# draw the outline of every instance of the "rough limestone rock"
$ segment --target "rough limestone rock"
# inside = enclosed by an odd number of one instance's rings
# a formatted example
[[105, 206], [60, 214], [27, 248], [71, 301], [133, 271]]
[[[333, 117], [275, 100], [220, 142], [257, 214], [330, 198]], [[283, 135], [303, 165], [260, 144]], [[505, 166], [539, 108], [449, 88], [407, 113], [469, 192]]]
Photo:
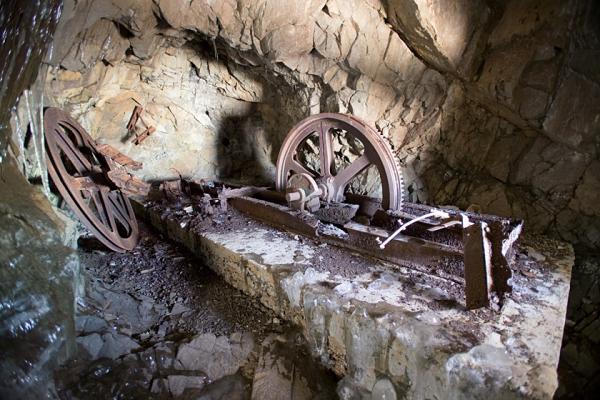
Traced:
[[99, 358], [105, 357], [115, 359], [123, 355], [128, 354], [133, 350], [139, 348], [139, 344], [128, 336], [112, 332], [102, 335], [103, 345], [99, 352], [97, 356]]
[[482, 32], [489, 20], [491, 11], [485, 1], [481, 0], [474, 1], [464, 0], [448, 2], [439, 2], [424, 0], [386, 0], [388, 16], [392, 25], [402, 36], [406, 38], [416, 52], [439, 70], [461, 74], [468, 73], [475, 62], [474, 57], [480, 55]]
[[101, 336], [97, 332], [89, 335], [78, 337], [76, 340], [77, 343], [84, 347], [90, 356], [93, 361], [98, 358], [101, 350], [104, 343]]
[[[305, 2], [265, 0], [189, 1], [90, 0], [67, 4], [54, 47], [54, 58], [46, 80], [47, 103], [69, 109], [98, 141], [110, 144], [145, 165], [138, 175], [147, 181], [184, 176], [272, 183], [278, 150], [287, 131], [304, 116], [320, 112], [350, 112], [367, 121], [394, 145], [406, 178], [407, 197], [412, 201], [459, 205], [480, 204], [484, 212], [497, 212], [527, 219], [528, 229], [554, 234], [597, 248], [600, 244], [596, 215], [580, 202], [591, 182], [583, 176], [599, 158], [596, 141], [600, 128], [598, 103], [589, 100], [600, 96], [600, 72], [594, 62], [600, 50], [600, 34], [594, 21], [598, 6], [589, 1], [469, 1], [435, 2], [424, 0], [314, 0]], [[139, 146], [133, 145], [125, 127], [135, 104], [145, 108], [143, 116], [157, 131]], [[375, 173], [355, 181], [352, 190], [369, 192], [379, 182]], [[340, 157], [352, 155], [349, 148], [339, 153]]]

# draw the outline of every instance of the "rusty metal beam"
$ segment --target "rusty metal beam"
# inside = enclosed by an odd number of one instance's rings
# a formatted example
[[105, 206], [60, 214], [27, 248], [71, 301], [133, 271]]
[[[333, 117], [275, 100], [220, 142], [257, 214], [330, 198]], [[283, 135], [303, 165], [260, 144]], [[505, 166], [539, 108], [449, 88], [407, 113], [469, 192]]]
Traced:
[[402, 235], [395, 239], [382, 251], [375, 238], [386, 238], [390, 233], [380, 228], [370, 227], [351, 222], [343, 226], [344, 230], [348, 235], [346, 239], [337, 236], [319, 235], [317, 231], [321, 222], [311, 214], [291, 209], [287, 207], [248, 197], [229, 198], [230, 205], [241, 212], [275, 227], [280, 228], [334, 245], [394, 263], [399, 263], [422, 272], [431, 274], [434, 267], [438, 276], [459, 283], [465, 282], [457, 272], [461, 270], [462, 254], [460, 250], [440, 244]]
[[486, 224], [480, 222], [464, 228], [464, 264], [465, 286], [465, 300], [467, 309], [474, 309], [489, 306], [492, 280], [491, 269], [491, 244], [485, 234]]
[[390, 262], [403, 265], [415, 270], [459, 283], [464, 284], [464, 280], [461, 275], [463, 258], [462, 252], [456, 248], [400, 234], [388, 243], [384, 249], [380, 249], [376, 238], [383, 239], [389, 237], [389, 231], [352, 222], [343, 226], [349, 236], [348, 240], [344, 241], [334, 239], [332, 243], [364, 254]]
[[317, 237], [316, 231], [320, 220], [309, 214], [296, 210], [291, 210], [286, 207], [260, 200], [248, 197], [235, 197], [228, 200], [230, 205], [239, 211], [252, 217], [260, 219], [270, 225], [292, 231], [313, 238]]
[[143, 110], [142, 106], [136, 105], [132, 113], [128, 122], [127, 127], [128, 132], [135, 132], [135, 130], [138, 120], [140, 117]]
[[143, 164], [130, 158], [117, 150], [113, 147], [107, 144], [98, 144], [97, 149], [100, 153], [114, 161], [116, 163], [126, 168], [134, 170], [138, 170], [142, 168]]
[[141, 143], [154, 132], [155, 132], [155, 128], [153, 127], [148, 127], [145, 131], [138, 135], [133, 139], [133, 143], [136, 145], [138, 145]]
[[130, 174], [126, 171], [122, 169], [113, 169], [107, 173], [108, 178], [118, 187], [129, 195], [136, 196], [147, 196], [150, 190], [151, 184], [143, 181], [135, 176]]

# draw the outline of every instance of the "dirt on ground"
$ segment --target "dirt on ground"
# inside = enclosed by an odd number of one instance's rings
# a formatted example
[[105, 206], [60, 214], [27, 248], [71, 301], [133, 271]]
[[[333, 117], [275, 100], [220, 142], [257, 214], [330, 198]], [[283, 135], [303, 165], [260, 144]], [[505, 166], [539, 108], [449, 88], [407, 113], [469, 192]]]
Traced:
[[[127, 253], [117, 253], [106, 249], [93, 237], [79, 238], [79, 255], [85, 281], [85, 295], [79, 299], [75, 321], [76, 347], [71, 359], [54, 374], [57, 396], [62, 399], [110, 399], [119, 398], [142, 399], [251, 399], [256, 387], [269, 387], [275, 390], [285, 390], [286, 385], [294, 385], [296, 380], [317, 382], [308, 388], [313, 394], [329, 398], [335, 394], [335, 377], [313, 359], [301, 334], [258, 302], [232, 287], [184, 249], [162, 237], [140, 222], [140, 240], [135, 249]], [[278, 365], [293, 365], [293, 374], [277, 370]], [[274, 352], [273, 343], [278, 343], [278, 352]]]
[[95, 239], [81, 240], [80, 260], [88, 276], [98, 278], [111, 289], [152, 298], [156, 302], [171, 310], [176, 306], [180, 309], [187, 309], [178, 320], [172, 321], [170, 329], [183, 334], [211, 332], [217, 335], [227, 335], [241, 330], [255, 334], [258, 340], [264, 338], [267, 332], [281, 329], [282, 321], [275, 316], [271, 310], [229, 285], [184, 248], [166, 239], [140, 221], [141, 238], [137, 247], [129, 253], [117, 253], [103, 250], [100, 244], [94, 245]]

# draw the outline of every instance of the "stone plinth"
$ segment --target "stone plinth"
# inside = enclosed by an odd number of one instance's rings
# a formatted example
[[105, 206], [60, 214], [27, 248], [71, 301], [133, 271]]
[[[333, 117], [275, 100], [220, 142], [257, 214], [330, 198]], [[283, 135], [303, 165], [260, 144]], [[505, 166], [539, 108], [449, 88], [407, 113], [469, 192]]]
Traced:
[[517, 262], [513, 269], [513, 289], [500, 312], [484, 309], [468, 311], [453, 299], [460, 290], [455, 284], [418, 273], [402, 266], [393, 265], [351, 254], [343, 250], [273, 229], [233, 211], [215, 218], [203, 220], [180, 210], [158, 206], [146, 207], [136, 203], [137, 211], [165, 234], [189, 248], [230, 284], [248, 294], [259, 298], [263, 304], [301, 327], [314, 352], [342, 378], [339, 390], [340, 398], [415, 398], [471, 399], [522, 398], [550, 399], [557, 387], [557, 369], [567, 304], [571, 271], [574, 255], [570, 245], [543, 238], [528, 238], [518, 247]]

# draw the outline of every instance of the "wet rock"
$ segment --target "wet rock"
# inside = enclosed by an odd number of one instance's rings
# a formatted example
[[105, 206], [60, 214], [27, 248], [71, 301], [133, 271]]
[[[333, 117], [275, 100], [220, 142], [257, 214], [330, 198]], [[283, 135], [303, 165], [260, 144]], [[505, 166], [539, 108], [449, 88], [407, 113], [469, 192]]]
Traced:
[[296, 366], [286, 358], [284, 354], [275, 353], [278, 337], [272, 335], [265, 340], [254, 377], [252, 389], [252, 399], [276, 400], [274, 399], [287, 400], [296, 399], [301, 400], [314, 398], [314, 396], [305, 377], [295, 371]]
[[[0, 162], [2, 177], [0, 183], [0, 273], [2, 280], [0, 322], [0, 398], [41, 398], [51, 396], [52, 391], [51, 376], [54, 370], [64, 359], [66, 354], [61, 350], [74, 347], [75, 337], [73, 326], [75, 297], [81, 288], [79, 261], [69, 248], [65, 247], [60, 236], [61, 222], [54, 215], [51, 205], [44, 196], [40, 188], [30, 184], [21, 173], [10, 155], [6, 155]], [[9, 96], [8, 91], [2, 91], [2, 102]], [[29, 36], [26, 42], [32, 46], [34, 36]], [[20, 18], [32, 18], [32, 15], [22, 14]], [[51, 14], [53, 7], [47, 7], [47, 12]], [[22, 53], [32, 54], [23, 47]], [[46, 7], [36, 2], [35, 7]], [[53, 17], [47, 16], [47, 22]], [[3, 120], [0, 124], [9, 123]]]
[[133, 350], [138, 348], [139, 344], [126, 335], [110, 332], [112, 333], [107, 333], [102, 336], [104, 343], [101, 349], [98, 354], [98, 357], [105, 357], [115, 359], [121, 356], [129, 353]]
[[77, 343], [83, 346], [93, 360], [99, 358], [100, 352], [104, 344], [104, 342], [99, 334], [95, 333], [85, 336], [81, 336], [76, 339]]
[[154, 374], [154, 373], [158, 372], [158, 365], [157, 360], [156, 349], [153, 347], [149, 348], [138, 354], [140, 361], [150, 373]]
[[150, 392], [154, 394], [160, 394], [164, 393], [168, 391], [168, 383], [167, 379], [154, 379], [152, 382]]
[[243, 378], [236, 374], [232, 376], [227, 376], [205, 387], [197, 398], [197, 400], [244, 400], [249, 398], [247, 384]]
[[175, 357], [174, 345], [170, 343], [161, 343], [155, 347], [156, 361], [159, 368], [165, 370], [172, 368]]
[[188, 344], [184, 344], [179, 347], [176, 359], [175, 368], [182, 370], [196, 370], [203, 371], [212, 381], [217, 380], [227, 375], [233, 375], [242, 366], [247, 362], [248, 358], [254, 347], [254, 342], [251, 334], [245, 333], [243, 334], [235, 334], [230, 337], [222, 336], [217, 337], [213, 334], [205, 334], [199, 335], [192, 339]]
[[179, 396], [183, 394], [186, 390], [195, 389], [201, 389], [205, 386], [206, 382], [206, 378], [201, 376], [170, 375], [167, 379], [169, 391], [173, 396]]
[[267, 400], [274, 399], [298, 399], [331, 398], [334, 394], [334, 386], [328, 377], [317, 378], [320, 369], [308, 355], [298, 351], [300, 343], [294, 333], [289, 333], [280, 335], [272, 334], [265, 339], [262, 344], [258, 362], [254, 375], [252, 387], [252, 399], [263, 399]]
[[90, 315], [83, 315], [75, 318], [75, 327], [77, 332], [82, 335], [93, 333], [101, 333], [108, 329], [108, 325], [105, 320], [96, 316]]

